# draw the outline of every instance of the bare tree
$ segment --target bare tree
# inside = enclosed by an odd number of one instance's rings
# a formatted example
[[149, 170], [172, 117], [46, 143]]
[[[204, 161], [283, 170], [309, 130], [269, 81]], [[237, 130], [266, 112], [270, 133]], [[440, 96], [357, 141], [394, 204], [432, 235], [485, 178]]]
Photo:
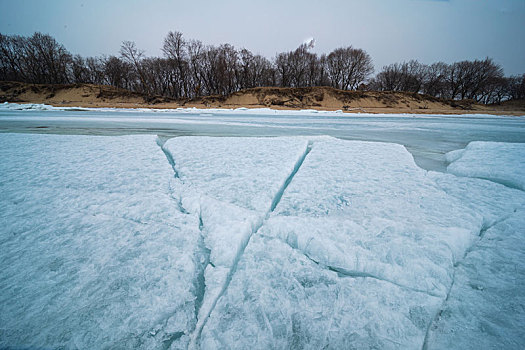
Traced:
[[432, 64], [428, 66], [423, 66], [424, 74], [424, 80], [422, 90], [423, 93], [429, 95], [439, 97], [446, 97], [446, 77], [449, 67], [446, 63], [441, 62], [437, 62]]
[[26, 66], [25, 68], [26, 62], [24, 48], [26, 38], [19, 36], [8, 36], [0, 34], [0, 72], [2, 72], [2, 80], [14, 80], [27, 81], [30, 79], [27, 75]]
[[191, 83], [191, 90], [192, 96], [198, 96], [202, 94], [202, 88], [204, 77], [203, 63], [204, 59], [204, 47], [201, 41], [195, 40], [191, 40], [187, 45], [190, 66], [190, 70], [192, 78]]
[[167, 59], [170, 66], [173, 70], [170, 74], [170, 83], [172, 90], [173, 97], [189, 96], [188, 85], [189, 85], [188, 78], [188, 67], [189, 69], [188, 60], [188, 55], [186, 49], [186, 43], [181, 32], [172, 32], [170, 31], [164, 40], [162, 51]]
[[130, 65], [119, 58], [115, 56], [110, 56], [104, 60], [104, 72], [105, 80], [107, 84], [121, 88], [131, 89], [130, 80], [130, 73], [131, 69]]
[[508, 79], [508, 90], [509, 98], [516, 100], [525, 100], [525, 74], [524, 74], [520, 76], [513, 76], [509, 78]]
[[301, 45], [293, 51], [280, 53], [271, 61], [246, 49], [237, 50], [232, 45], [206, 46], [197, 40], [185, 40], [181, 32], [169, 32], [165, 38], [162, 49], [165, 58], [146, 58], [143, 51], [138, 49], [133, 41], [124, 41], [120, 49], [120, 57], [89, 57], [73, 56], [51, 36], [36, 32], [31, 37], [0, 35], [0, 79], [37, 83], [60, 84], [72, 82], [79, 83], [106, 84], [150, 94], [156, 94], [174, 97], [191, 97], [208, 94], [228, 94], [240, 89], [263, 86], [303, 87], [329, 85], [341, 89], [357, 89], [363, 86], [368, 89], [415, 92], [449, 99], [471, 99], [485, 103], [498, 103], [507, 99], [525, 99], [525, 75], [504, 78], [502, 67], [491, 59], [457, 62], [450, 64], [439, 62], [428, 65], [422, 64], [415, 60], [385, 66], [374, 78], [369, 78], [373, 71], [371, 58], [365, 51], [351, 46], [335, 49], [329, 54], [320, 56], [310, 51], [314, 42]]
[[141, 62], [144, 58], [144, 51], [137, 48], [135, 43], [131, 41], [124, 41], [121, 46], [120, 53], [121, 57], [127, 62], [134, 67], [134, 69], [140, 81], [141, 88], [141, 92], [150, 93], [148, 85], [147, 85], [144, 72], [141, 66]]
[[356, 90], [374, 71], [371, 57], [362, 49], [356, 49], [351, 46], [348, 47], [336, 49], [329, 54], [326, 60], [329, 79], [330, 77], [331, 86], [337, 88], [345, 90]]

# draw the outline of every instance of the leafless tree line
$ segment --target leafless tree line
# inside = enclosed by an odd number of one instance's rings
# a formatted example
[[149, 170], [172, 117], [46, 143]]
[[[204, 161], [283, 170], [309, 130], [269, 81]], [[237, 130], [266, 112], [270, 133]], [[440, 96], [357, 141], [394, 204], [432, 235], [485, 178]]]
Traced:
[[521, 76], [505, 77], [502, 67], [489, 58], [481, 60], [455, 62], [451, 64], [440, 62], [426, 65], [414, 60], [407, 62], [392, 64], [384, 67], [368, 84], [370, 89], [382, 91], [403, 91], [421, 93], [447, 99], [470, 99], [484, 103], [498, 103], [506, 99], [525, 99], [525, 74]]
[[197, 40], [186, 40], [180, 32], [169, 32], [164, 40], [162, 49], [163, 57], [146, 57], [134, 42], [126, 41], [122, 43], [119, 56], [85, 57], [71, 54], [50, 35], [36, 33], [29, 37], [0, 35], [0, 79], [36, 83], [61, 84], [78, 83], [104, 84], [152, 95], [159, 95], [177, 98], [219, 94], [223, 95], [247, 88], [267, 86], [290, 87], [328, 86], [345, 90], [364, 89], [386, 91], [409, 91], [450, 99], [472, 99], [486, 103], [499, 102], [506, 99], [525, 99], [525, 76], [504, 77], [502, 68], [490, 59], [457, 62], [450, 64], [440, 62], [428, 65], [413, 61], [385, 66], [375, 77], [370, 78], [373, 72], [372, 58], [364, 50], [351, 47], [338, 48], [327, 54], [314, 54], [306, 43], [291, 51], [279, 53], [271, 60], [244, 49], [237, 49], [228, 44], [216, 46], [204, 44]]

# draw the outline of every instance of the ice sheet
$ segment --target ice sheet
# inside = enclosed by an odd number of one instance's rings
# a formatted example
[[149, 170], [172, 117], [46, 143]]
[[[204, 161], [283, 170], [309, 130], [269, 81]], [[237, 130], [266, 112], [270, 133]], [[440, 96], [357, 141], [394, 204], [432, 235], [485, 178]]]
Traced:
[[[310, 152], [268, 220], [257, 230], [242, 256], [228, 289], [222, 295], [203, 330], [200, 341], [203, 348], [228, 347], [285, 348], [374, 348], [421, 349], [427, 338], [427, 331], [448, 295], [453, 284], [457, 265], [488, 226], [502, 220], [523, 203], [522, 192], [505, 188], [502, 194], [513, 199], [492, 209], [491, 201], [476, 205], [474, 200], [500, 191], [499, 185], [481, 180], [471, 179], [473, 194], [463, 198], [464, 179], [456, 186], [452, 175], [430, 174], [418, 168], [407, 151], [399, 145], [322, 139], [314, 141]], [[495, 203], [501, 197], [495, 196], [490, 200]]]
[[447, 167], [447, 171], [456, 175], [481, 178], [490, 180], [514, 188], [525, 190], [525, 143], [480, 142], [470, 142], [464, 150], [453, 151], [447, 154], [447, 160], [452, 163]]
[[428, 349], [522, 349], [525, 342], [525, 333], [523, 329], [525, 322], [525, 297], [524, 293], [525, 287], [525, 244], [523, 228], [525, 227], [525, 208], [520, 208], [510, 217], [487, 230], [480, 242], [473, 247], [457, 269], [455, 280], [450, 295], [429, 332]]
[[202, 297], [202, 305], [199, 311], [199, 322], [192, 336], [192, 346], [197, 345], [201, 330], [219, 299], [227, 288], [247, 245], [253, 234], [263, 223], [282, 194], [286, 182], [297, 163], [308, 149], [308, 140], [300, 137], [294, 138], [222, 138], [200, 137], [181, 137], [168, 140], [162, 147], [171, 161], [180, 184], [176, 190], [183, 207], [190, 212], [198, 213], [201, 222], [203, 241], [208, 254], [203, 264], [203, 277], [205, 285]]
[[1, 134], [2, 161], [0, 165], [0, 262], [0, 347], [133, 348], [360, 348], [405, 349], [471, 347], [499, 343], [512, 349], [523, 342], [523, 309], [514, 310], [524, 303], [523, 238], [525, 192], [486, 180], [425, 171], [416, 166], [406, 148], [397, 144], [339, 140], [327, 137], [237, 138], [183, 137], [167, 140], [148, 136], [116, 137], [58, 136]]
[[195, 253], [198, 235], [198, 217], [181, 213], [171, 195], [168, 184], [173, 172], [153, 136], [123, 137], [103, 137], [3, 134], [0, 138], [2, 157], [0, 164], [0, 216], [1, 220], [0, 251], [1, 270], [0, 279], [0, 346], [66, 348], [157, 348], [177, 340], [184, 342], [183, 334], [195, 325]]
[[[268, 108], [247, 108], [243, 107], [235, 108], [198, 108], [194, 107], [188, 108], [131, 108], [84, 107], [61, 107], [44, 104], [24, 103], [23, 104], [5, 102], [0, 104], [0, 110], [25, 111], [83, 111], [116, 112], [156, 113], [178, 113], [202, 116], [228, 115], [235, 114], [244, 115], [267, 116], [275, 115], [282, 116], [341, 116], [345, 115], [354, 118], [359, 117], [382, 116], [386, 117], [397, 116], [414, 116], [414, 113], [385, 114], [353, 112], [345, 112], [341, 110], [327, 111], [311, 109], [293, 110], [280, 110]], [[453, 117], [461, 117], [484, 118], [491, 119], [495, 116], [488, 114], [458, 114]], [[437, 115], [424, 114], [417, 117], [432, 118]], [[513, 119], [520, 118], [519, 116], [512, 116]], [[438, 116], [446, 117], [443, 114]], [[497, 116], [501, 118], [506, 116]]]

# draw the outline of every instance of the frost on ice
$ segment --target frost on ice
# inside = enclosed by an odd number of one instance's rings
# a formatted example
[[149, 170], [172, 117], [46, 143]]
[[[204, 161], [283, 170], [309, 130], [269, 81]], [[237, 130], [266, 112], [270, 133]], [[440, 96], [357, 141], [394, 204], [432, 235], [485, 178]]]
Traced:
[[[456, 155], [448, 170], [471, 178], [420, 170], [404, 147], [395, 144], [337, 140], [329, 137], [239, 138], [182, 137], [165, 140], [148, 136], [118, 137], [58, 136], [0, 134], [4, 160], [0, 165], [1, 212], [0, 258], [4, 267], [0, 272], [0, 346], [90, 348], [118, 347], [153, 348], [370, 348], [393, 349], [472, 348], [501, 345], [517, 349], [525, 341], [521, 326], [523, 322], [524, 285], [523, 240], [525, 193], [493, 182], [518, 183], [516, 160], [522, 150], [514, 144], [483, 145], [483, 152], [508, 152], [493, 165], [471, 145]], [[472, 161], [479, 166], [471, 174], [458, 169], [474, 169]], [[507, 169], [493, 176], [493, 168]]]

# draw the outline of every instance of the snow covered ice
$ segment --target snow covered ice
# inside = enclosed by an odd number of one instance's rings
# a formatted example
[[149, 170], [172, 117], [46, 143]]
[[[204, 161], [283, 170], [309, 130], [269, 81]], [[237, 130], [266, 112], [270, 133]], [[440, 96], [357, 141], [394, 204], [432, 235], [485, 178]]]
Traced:
[[525, 195], [519, 182], [523, 173], [522, 144], [472, 142], [466, 149], [448, 154], [450, 174], [425, 171], [416, 165], [410, 153], [400, 144], [341, 140], [330, 137], [176, 137], [134, 136], [114, 137], [1, 134], [2, 160], [0, 164], [0, 215], [2, 226], [0, 238], [0, 347], [131, 348], [278, 348], [440, 349], [447, 348], [521, 348], [525, 342], [523, 330], [525, 294], [524, 233]]

